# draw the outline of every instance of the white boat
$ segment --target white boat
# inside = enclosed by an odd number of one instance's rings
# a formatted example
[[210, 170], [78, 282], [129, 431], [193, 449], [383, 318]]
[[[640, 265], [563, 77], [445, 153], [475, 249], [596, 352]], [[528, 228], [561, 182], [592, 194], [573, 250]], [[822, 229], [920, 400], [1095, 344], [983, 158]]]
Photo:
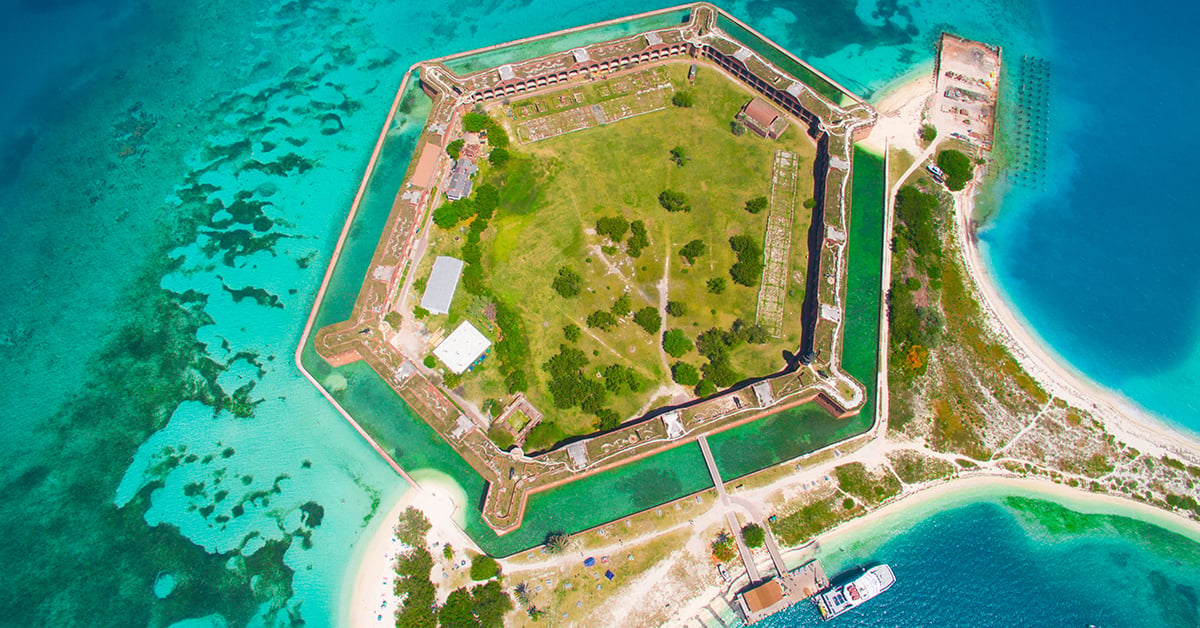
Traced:
[[852, 581], [846, 584], [831, 588], [819, 594], [814, 598], [823, 619], [827, 620], [840, 615], [887, 590], [896, 581], [893, 573], [889, 565], [879, 565], [869, 569]]

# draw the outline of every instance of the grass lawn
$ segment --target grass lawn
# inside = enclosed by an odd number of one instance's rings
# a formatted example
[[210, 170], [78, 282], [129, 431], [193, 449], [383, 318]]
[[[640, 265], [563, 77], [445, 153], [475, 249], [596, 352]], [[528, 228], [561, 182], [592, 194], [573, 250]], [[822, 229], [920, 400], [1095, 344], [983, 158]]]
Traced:
[[[742, 208], [752, 197], [769, 196], [775, 150], [788, 150], [801, 155], [783, 336], [765, 345], [743, 346], [733, 353], [733, 367], [744, 376], [762, 375], [782, 367], [781, 351], [798, 347], [809, 212], [800, 204], [811, 195], [814, 146], [794, 124], [779, 141], [768, 141], [749, 133], [738, 138], [730, 132], [730, 121], [752, 94], [706, 65], [701, 67], [694, 87], [686, 86], [687, 63], [666, 66], [675, 89], [689, 89], [696, 95], [693, 108], [672, 108], [528, 144], [512, 143], [513, 158], [502, 171], [483, 170], [477, 177], [494, 181], [501, 189], [501, 207], [481, 241], [486, 278], [498, 297], [521, 313], [531, 349], [528, 398], [569, 435], [594, 432], [595, 417], [578, 409], [556, 410], [541, 365], [565, 344], [581, 349], [590, 360], [585, 372], [595, 375], [612, 364], [631, 367], [643, 383], [636, 393], [607, 394], [606, 404], [624, 420], [641, 414], [669, 393], [687, 391], [673, 384], [668, 366], [675, 361], [661, 350], [662, 330], [680, 328], [692, 339], [712, 326], [727, 329], [736, 318], [754, 324], [759, 288], [734, 284], [728, 272], [736, 260], [728, 240], [743, 233], [762, 243], [768, 212], [752, 215]], [[587, 317], [598, 309], [607, 311], [627, 292], [632, 313], [649, 306], [658, 310], [664, 322], [658, 332], [651, 335], [625, 314], [611, 330], [587, 327]], [[627, 254], [625, 242], [615, 243], [595, 232], [597, 218], [611, 216], [644, 221], [650, 243], [636, 259]], [[467, 396], [477, 401], [506, 396], [496, 367], [486, 362], [462, 380]], [[443, 317], [447, 331], [466, 317], [488, 336], [487, 320], [477, 318], [483, 305], [460, 289], [449, 317]], [[463, 243], [465, 225], [448, 232], [438, 229], [432, 251], [456, 256]], [[550, 285], [562, 267], [583, 277], [579, 295], [564, 299]], [[669, 213], [660, 206], [657, 195], [668, 188], [688, 195], [692, 211]], [[690, 266], [678, 250], [692, 239], [702, 239], [708, 250]], [[669, 316], [661, 309], [669, 299], [686, 305], [684, 316]], [[496, 119], [511, 122], [510, 106], [498, 104], [488, 111]], [[706, 282], [719, 276], [728, 284], [722, 295], [710, 294]], [[681, 167], [671, 160], [670, 150], [681, 145], [690, 159]], [[562, 328], [573, 323], [583, 330], [575, 343], [566, 341]], [[693, 350], [681, 359], [700, 368], [705, 360]], [[418, 277], [428, 275], [427, 261], [418, 272]]]

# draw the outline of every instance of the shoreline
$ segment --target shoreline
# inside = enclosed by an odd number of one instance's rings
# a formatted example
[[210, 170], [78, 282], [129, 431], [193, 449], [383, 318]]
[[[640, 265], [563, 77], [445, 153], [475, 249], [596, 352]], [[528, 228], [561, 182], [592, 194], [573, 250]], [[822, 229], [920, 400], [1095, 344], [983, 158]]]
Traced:
[[464, 490], [447, 475], [424, 468], [411, 474], [420, 483], [404, 489], [382, 517], [368, 529], [354, 546], [350, 560], [343, 575], [341, 589], [335, 613], [335, 625], [357, 628], [376, 626], [393, 626], [398, 603], [393, 591], [395, 557], [404, 547], [395, 537], [393, 529], [403, 511], [411, 506], [421, 510], [432, 524], [427, 539], [450, 543], [457, 548], [483, 553], [461, 528], [464, 507], [469, 507]]
[[1195, 452], [1200, 442], [1200, 437], [1139, 406], [1120, 392], [1106, 387], [1090, 378], [1057, 353], [1032, 327], [1009, 300], [993, 274], [982, 249], [969, 230], [975, 208], [975, 196], [979, 184], [977, 178], [967, 189], [954, 195], [954, 210], [956, 227], [964, 264], [974, 283], [974, 291], [988, 324], [1024, 370], [1051, 394], [1094, 414], [1114, 436], [1143, 451], [1163, 453]]
[[1020, 496], [1051, 502], [1077, 513], [1088, 515], [1105, 515], [1129, 518], [1173, 532], [1200, 544], [1200, 523], [1178, 514], [1116, 495], [1088, 492], [1044, 479], [982, 474], [933, 483], [900, 496], [895, 500], [860, 517], [841, 523], [796, 551], [808, 550], [820, 557], [842, 548], [874, 542], [883, 542], [892, 536], [891, 532], [939, 513], [977, 503], [994, 503], [1005, 497]]

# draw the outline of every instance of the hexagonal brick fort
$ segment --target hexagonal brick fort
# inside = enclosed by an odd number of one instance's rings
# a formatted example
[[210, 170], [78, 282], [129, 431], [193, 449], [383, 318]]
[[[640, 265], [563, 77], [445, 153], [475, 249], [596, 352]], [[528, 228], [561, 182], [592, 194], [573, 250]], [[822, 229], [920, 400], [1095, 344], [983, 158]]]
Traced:
[[[420, 87], [434, 102], [425, 127], [349, 319], [317, 330], [313, 343], [319, 355], [334, 367], [363, 360], [488, 483], [482, 518], [500, 535], [520, 527], [529, 494], [619, 466], [695, 439], [751, 421], [798, 404], [815, 402], [835, 417], [850, 417], [863, 409], [865, 386], [840, 370], [840, 356], [846, 287], [849, 182], [853, 143], [869, 134], [877, 116], [872, 108], [844, 88], [714, 6], [700, 2], [416, 64], [405, 79], [379, 141], [381, 146], [408, 81], [419, 75]], [[443, 202], [435, 187], [439, 181], [451, 182], [454, 164], [442, 146], [462, 134], [462, 116], [478, 104], [546, 91], [681, 60], [724, 73], [756, 92], [759, 100], [741, 114], [748, 128], [769, 138], [778, 124], [797, 123], [815, 141], [814, 206], [808, 245], [810, 253], [806, 275], [807, 289], [801, 312], [801, 345], [783, 370], [770, 376], [745, 381], [711, 397], [656, 409], [609, 432], [592, 434], [530, 457], [516, 447], [504, 452], [488, 438], [486, 420], [434, 380], [414, 355], [407, 355], [398, 330], [385, 320], [406, 296], [413, 272], [424, 253], [416, 235], [434, 207]], [[686, 10], [683, 22], [461, 75], [449, 69], [454, 60], [526, 44], [536, 45], [570, 33], [618, 23], [650, 23], [645, 18]], [[540, 414], [518, 394], [501, 416], [516, 410]], [[369, 436], [339, 404], [339, 409], [369, 441]], [[379, 446], [375, 448], [400, 472], [400, 466]], [[362, 195], [361, 190], [347, 223], [347, 231]], [[341, 241], [329, 265], [332, 269], [341, 250]], [[379, 145], [366, 174], [370, 177]]]

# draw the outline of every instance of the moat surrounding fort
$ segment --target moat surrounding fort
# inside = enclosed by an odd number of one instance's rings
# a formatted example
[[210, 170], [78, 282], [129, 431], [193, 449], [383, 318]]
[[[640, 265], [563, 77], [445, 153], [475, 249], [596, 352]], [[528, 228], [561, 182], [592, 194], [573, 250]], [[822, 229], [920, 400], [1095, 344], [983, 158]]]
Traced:
[[[576, 532], [710, 487], [692, 440], [709, 435], [725, 479], [740, 477], [862, 433], [872, 424], [878, 333], [883, 161], [852, 147], [873, 126], [875, 113], [856, 97], [710, 5], [694, 5], [419, 64], [397, 94], [397, 108], [428, 108], [426, 128], [414, 146], [391, 146], [386, 126], [346, 229], [361, 211], [390, 212], [369, 264], [357, 259], [361, 288], [345, 322], [323, 305], [316, 312], [306, 367], [397, 469], [433, 467], [450, 475], [480, 501], [481, 518], [466, 512], [466, 528], [488, 552], [509, 553], [543, 542], [551, 532]], [[592, 407], [595, 424], [562, 397], [588, 391], [586, 379], [558, 397], [546, 393], [539, 368], [561, 343], [556, 359], [583, 362], [605, 349], [617, 359], [603, 375], [629, 373], [601, 398], [618, 409]], [[649, 179], [693, 185], [683, 196], [687, 210], [674, 211], [648, 187], [616, 190], [606, 205], [600, 195], [622, 184], [591, 156], [620, 145], [613, 172], [649, 173], [667, 160], [669, 133], [648, 144], [621, 140], [675, 127], [675, 138], [697, 140]], [[536, 223], [557, 225], [555, 197], [595, 206], [561, 242], [592, 234], [593, 245], [525, 259], [526, 250], [545, 251], [556, 236]], [[588, 258], [558, 272], [586, 285], [582, 299], [639, 325], [595, 324], [579, 303], [556, 304], [548, 290], [558, 266]], [[726, 238], [744, 232], [761, 257], [747, 288], [728, 280]], [[679, 374], [681, 356], [716, 339], [734, 350], [705, 363], [699, 385]], [[456, 226], [455, 208], [479, 202], [486, 186], [499, 193], [485, 213]], [[325, 287], [343, 293], [353, 284], [348, 265], [339, 259]], [[699, 255], [676, 256], [678, 246], [711, 232]], [[547, 161], [559, 169], [552, 184], [516, 170], [543, 168]], [[519, 251], [511, 264], [493, 252], [506, 236]], [[414, 154], [404, 174], [384, 166], [407, 150]], [[750, 167], [744, 175], [716, 165], [735, 157]], [[603, 509], [562, 508], [573, 500], [598, 500]], [[673, 352], [669, 337], [687, 330], [685, 349]], [[618, 221], [620, 235], [595, 233], [606, 221]], [[558, 437], [532, 442], [540, 427], [554, 427]], [[644, 256], [633, 242], [639, 228], [652, 251]], [[482, 240], [486, 256], [457, 250]], [[568, 41], [579, 46], [528, 59]], [[700, 277], [696, 256], [716, 271]], [[498, 164], [488, 156], [498, 150], [513, 157]], [[575, 368], [598, 376], [603, 363]], [[728, 296], [714, 290], [714, 281], [731, 286]], [[655, 390], [639, 396], [633, 379]], [[521, 204], [538, 185], [543, 197]], [[749, 200], [760, 195], [765, 206], [751, 209]], [[499, 236], [487, 230], [494, 211]], [[497, 288], [484, 285], [485, 266]]]

